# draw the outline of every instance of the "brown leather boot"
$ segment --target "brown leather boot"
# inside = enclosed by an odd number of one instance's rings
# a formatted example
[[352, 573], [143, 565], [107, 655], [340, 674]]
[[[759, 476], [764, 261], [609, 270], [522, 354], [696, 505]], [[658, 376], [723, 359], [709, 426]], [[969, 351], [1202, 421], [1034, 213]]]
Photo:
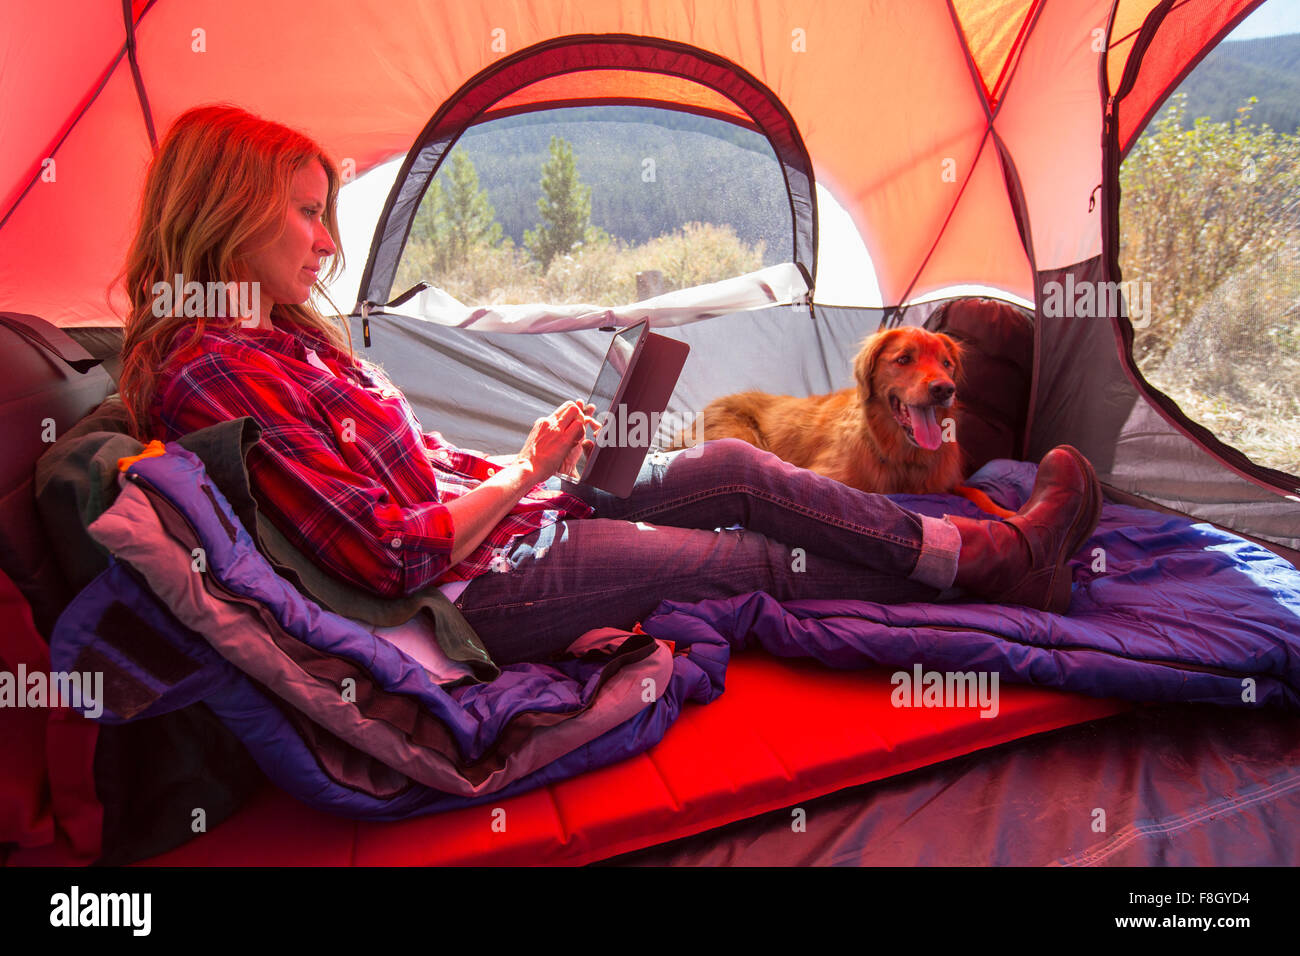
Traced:
[[962, 536], [955, 585], [996, 603], [1022, 605], [1062, 615], [1070, 604], [1071, 582], [1068, 560], [1094, 532], [1101, 510], [1101, 488], [1090, 462], [1074, 448], [1064, 444], [1048, 452], [1041, 461], [1031, 496], [1017, 514], [1004, 520], [978, 520], [948, 516]]

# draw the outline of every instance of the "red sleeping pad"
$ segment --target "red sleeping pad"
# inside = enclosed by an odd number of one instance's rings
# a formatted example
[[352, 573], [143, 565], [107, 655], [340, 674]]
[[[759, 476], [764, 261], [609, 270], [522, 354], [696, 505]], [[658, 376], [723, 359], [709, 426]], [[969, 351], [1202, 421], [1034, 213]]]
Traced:
[[[1024, 686], [1001, 685], [997, 717], [981, 718], [976, 708], [893, 708], [888, 671], [834, 671], [812, 661], [789, 660], [751, 651], [731, 658], [725, 694], [708, 705], [688, 704], [662, 741], [645, 754], [497, 803], [390, 823], [356, 822], [311, 809], [269, 786], [236, 816], [181, 847], [146, 861], [146, 865], [316, 865], [583, 864], [704, 831], [847, 787], [895, 775], [984, 748], [1131, 709], [1131, 704]], [[51, 849], [16, 851], [10, 864], [55, 863]]]

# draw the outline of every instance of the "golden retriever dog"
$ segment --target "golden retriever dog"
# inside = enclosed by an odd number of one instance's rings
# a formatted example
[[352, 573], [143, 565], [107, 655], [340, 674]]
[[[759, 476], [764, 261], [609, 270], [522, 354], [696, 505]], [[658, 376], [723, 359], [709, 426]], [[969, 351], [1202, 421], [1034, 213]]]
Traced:
[[736, 437], [769, 451], [788, 462], [809, 469], [863, 491], [879, 493], [956, 493], [964, 474], [963, 454], [955, 438], [955, 403], [962, 349], [951, 337], [914, 327], [897, 327], [866, 338], [854, 362], [855, 386], [827, 395], [802, 398], [751, 391], [726, 396], [709, 403], [694, 424], [678, 434], [673, 447], [683, 448], [702, 440]]

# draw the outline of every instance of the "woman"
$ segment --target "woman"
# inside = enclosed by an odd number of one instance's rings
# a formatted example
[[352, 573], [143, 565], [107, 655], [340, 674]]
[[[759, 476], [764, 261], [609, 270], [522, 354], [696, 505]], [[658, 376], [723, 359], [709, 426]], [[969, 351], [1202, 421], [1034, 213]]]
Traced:
[[[250, 482], [260, 506], [285, 535], [337, 577], [386, 596], [410, 594], [435, 582], [445, 587], [499, 665], [559, 654], [584, 631], [601, 625], [629, 628], [666, 598], [687, 602], [765, 589], [779, 599], [856, 598], [890, 602], [930, 600], [952, 584], [992, 600], [1065, 612], [1071, 586], [1066, 561], [1092, 533], [1100, 508], [1099, 486], [1086, 459], [1065, 445], [1043, 458], [1033, 495], [1019, 515], [1004, 522], [928, 518], [799, 468], [737, 440], [711, 441], [693, 452], [650, 456], [630, 497], [622, 499], [563, 480], [585, 446], [592, 407], [569, 401], [535, 424], [514, 461], [499, 466], [422, 431], [405, 399], [377, 368], [351, 355], [350, 339], [309, 305], [323, 267], [338, 268], [337, 169], [316, 143], [296, 132], [229, 106], [189, 110], [169, 130], [147, 176], [139, 226], [125, 272], [132, 309], [125, 326], [121, 388], [137, 437], [171, 439], [216, 422], [249, 415], [262, 424], [262, 440], [248, 455]], [[186, 282], [219, 283], [218, 317], [171, 300], [176, 275]], [[737, 523], [746, 530], [714, 531]]]

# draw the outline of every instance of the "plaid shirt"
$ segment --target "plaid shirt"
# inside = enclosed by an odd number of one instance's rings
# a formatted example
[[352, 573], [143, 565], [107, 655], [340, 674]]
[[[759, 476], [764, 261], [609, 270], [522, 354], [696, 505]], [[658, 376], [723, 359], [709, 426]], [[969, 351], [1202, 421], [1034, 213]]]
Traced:
[[446, 442], [438, 432], [424, 433], [403, 395], [375, 365], [350, 359], [311, 332], [241, 328], [209, 331], [192, 350], [175, 356], [162, 373], [150, 415], [165, 441], [218, 422], [251, 415], [262, 427], [261, 441], [248, 453], [250, 483], [259, 504], [278, 529], [333, 575], [384, 596], [407, 595], [431, 583], [470, 579], [492, 568], [512, 539], [569, 517], [590, 517], [594, 509], [575, 496], [536, 485], [461, 563], [449, 566], [455, 531], [445, 502], [469, 492], [501, 467]]

